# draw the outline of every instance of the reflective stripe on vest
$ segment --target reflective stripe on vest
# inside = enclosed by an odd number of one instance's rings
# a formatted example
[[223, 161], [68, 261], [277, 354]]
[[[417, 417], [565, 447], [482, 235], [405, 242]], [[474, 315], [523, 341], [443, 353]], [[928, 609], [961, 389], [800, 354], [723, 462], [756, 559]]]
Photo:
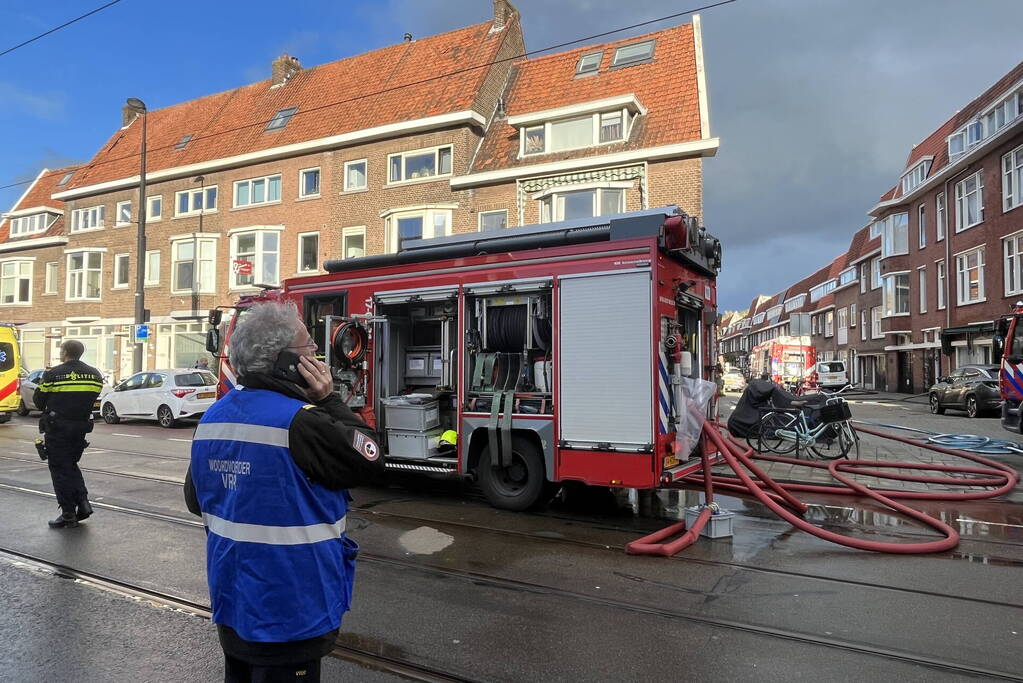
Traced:
[[200, 423], [197, 428], [193, 437], [193, 442], [203, 440], [218, 440], [235, 441], [289, 448], [289, 429], [238, 423]]
[[232, 522], [208, 513], [203, 513], [203, 521], [210, 532], [222, 537], [239, 542], [261, 543], [275, 545], [297, 545], [317, 543], [327, 540], [339, 540], [346, 529], [346, 518], [343, 517], [333, 524], [316, 524], [305, 526], [270, 526]]

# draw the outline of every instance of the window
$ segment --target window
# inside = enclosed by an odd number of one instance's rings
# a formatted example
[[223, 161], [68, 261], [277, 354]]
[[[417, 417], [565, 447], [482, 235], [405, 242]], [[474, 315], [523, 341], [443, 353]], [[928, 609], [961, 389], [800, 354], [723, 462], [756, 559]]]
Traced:
[[615, 214], [624, 212], [625, 189], [616, 188], [599, 188], [594, 189], [552, 193], [540, 199], [541, 217], [541, 223]]
[[603, 50], [582, 55], [577, 64], [576, 74], [579, 75], [597, 72], [602, 60]]
[[921, 249], [925, 248], [927, 243], [926, 232], [926, 224], [925, 205], [921, 203], [918, 208], [918, 215], [917, 219], [918, 229], [918, 248]]
[[0, 304], [31, 304], [31, 288], [33, 273], [33, 262], [25, 259], [17, 259], [0, 262]]
[[1023, 293], [1023, 233], [1008, 237], [1003, 240], [1004, 260], [1004, 278], [1005, 296], [1009, 296]]
[[593, 126], [593, 116], [586, 116], [578, 118], [551, 122], [550, 151], [554, 152], [590, 146], [594, 145]]
[[116, 217], [115, 226], [123, 226], [131, 224], [132, 210], [131, 211], [132, 202], [130, 200], [116, 203]]
[[948, 138], [948, 145], [949, 155], [952, 160], [984, 140], [995, 134], [1011, 122], [1023, 112], [1023, 99], [1020, 92], [1015, 92], [998, 102], [975, 120]]
[[364, 226], [343, 228], [342, 233], [342, 258], [357, 258], [365, 255], [365, 236], [366, 230]]
[[146, 251], [146, 258], [144, 278], [144, 287], [155, 286], [159, 284], [160, 276], [160, 250]]
[[201, 212], [207, 212], [215, 211], [217, 207], [217, 186], [208, 187], [177, 192], [175, 196], [175, 216], [179, 217], [197, 214]]
[[850, 326], [854, 328], [857, 326], [857, 304], [853, 303], [849, 305], [849, 316]]
[[48, 262], [45, 267], [44, 294], [57, 294], [57, 279], [59, 271], [59, 262]]
[[875, 239], [881, 236], [881, 232], [882, 224], [880, 221], [876, 221], [871, 224], [869, 234], [871, 239]]
[[175, 148], [176, 151], [181, 151], [185, 149], [190, 141], [192, 140], [193, 136], [192, 134], [186, 134], [176, 143]]
[[945, 192], [937, 193], [935, 202], [936, 206], [936, 241], [940, 241], [944, 240], [947, 224], [945, 198]]
[[752, 325], [758, 325], [764, 322], [766, 314], [764, 311], [755, 315], [752, 320]]
[[966, 145], [965, 130], [952, 135], [948, 139], [948, 154], [952, 162], [959, 156], [966, 152]]
[[867, 323], [867, 311], [863, 310], [860, 314], [861, 320], [860, 319], [861, 324], [860, 327], [861, 341], [866, 341], [867, 339], [868, 326]]
[[450, 235], [452, 210], [431, 208], [420, 210], [402, 211], [392, 213], [385, 218], [385, 232], [386, 248], [389, 253], [396, 253], [400, 247], [400, 243], [406, 240], [425, 239]]
[[866, 293], [868, 287], [869, 267], [869, 263], [865, 262], [860, 264], [859, 268], [860, 270], [859, 280], [860, 286], [860, 293]]
[[162, 198], [161, 194], [156, 196], [147, 197], [147, 206], [146, 215], [147, 221], [156, 221], [162, 219]]
[[937, 280], [937, 290], [936, 294], [937, 298], [937, 310], [943, 310], [946, 306], [945, 300], [946, 288], [946, 268], [944, 260], [936, 262]]
[[281, 174], [234, 182], [234, 208], [277, 202], [281, 200]]
[[778, 305], [771, 308], [766, 311], [766, 317], [768, 322], [771, 323], [775, 322], [780, 316], [782, 312], [782, 305]]
[[834, 311], [829, 311], [825, 312], [824, 321], [824, 336], [828, 338], [832, 337], [834, 334]]
[[172, 253], [172, 291], [179, 293], [190, 292], [195, 288], [197, 293], [215, 293], [216, 239], [190, 237], [182, 239], [174, 240], [171, 247]]
[[856, 267], [852, 267], [845, 270], [840, 273], [838, 286], [841, 287], [851, 284], [856, 280]]
[[446, 146], [431, 149], [388, 155], [389, 183], [396, 183], [433, 177], [451, 175], [452, 171], [452, 146]]
[[104, 226], [105, 210], [105, 206], [100, 206], [72, 210], [72, 217], [71, 232], [77, 232], [94, 229], [99, 229]]
[[846, 330], [849, 326], [849, 309], [843, 307], [837, 311], [837, 325], [839, 330]]
[[253, 230], [235, 233], [232, 237], [231, 256], [232, 261], [231, 288], [249, 287], [258, 284], [278, 285], [279, 279], [279, 233], [275, 230]]
[[66, 173], [57, 184], [57, 186], [64, 186], [70, 181], [76, 171], [73, 170]]
[[13, 237], [39, 233], [45, 231], [50, 226], [50, 214], [42, 213], [29, 216], [25, 216], [14, 218], [10, 220], [10, 235]]
[[652, 59], [655, 41], [651, 40], [623, 46], [617, 48], [613, 57], [611, 66], [616, 67], [625, 66]]
[[811, 302], [815, 302], [818, 301], [831, 292], [837, 287], [837, 280], [830, 280], [822, 284], [812, 288], [809, 293]]
[[542, 125], [533, 127], [525, 128], [522, 133], [524, 142], [523, 154], [527, 154], [543, 153], [546, 149], [546, 127]]
[[884, 279], [883, 304], [885, 317], [910, 314], [909, 305], [909, 273], [904, 273], [886, 275]]
[[802, 307], [804, 305], [806, 298], [806, 294], [801, 294], [786, 302], [785, 301], [784, 310], [785, 312], [789, 312]]
[[344, 180], [343, 191], [362, 190], [367, 189], [367, 160], [363, 159], [354, 161], [345, 162], [344, 167]]
[[115, 289], [128, 287], [130, 279], [129, 258], [129, 254], [126, 253], [114, 255], [113, 286]]
[[320, 169], [318, 168], [300, 170], [299, 176], [299, 197], [315, 197], [320, 195]]
[[984, 258], [983, 247], [956, 256], [957, 286], [957, 304], [962, 305], [984, 301]]
[[919, 305], [919, 313], [927, 313], [927, 273], [925, 268], [918, 269]]
[[897, 255], [908, 254], [908, 213], [891, 214], [883, 220], [882, 235], [882, 258]]
[[298, 272], [305, 273], [319, 271], [319, 232], [311, 232], [309, 233], [303, 233], [298, 236]]
[[871, 261], [871, 289], [873, 290], [881, 287], [881, 270], [880, 265], [881, 257], [877, 257]]
[[957, 183], [955, 188], [956, 204], [956, 233], [961, 232], [983, 221], [983, 185], [980, 170], [973, 175]]
[[902, 194], [904, 195], [910, 192], [922, 183], [926, 177], [932, 160], [928, 159], [919, 163], [911, 170], [901, 177], [901, 184]]
[[101, 252], [91, 251], [80, 251], [67, 253], [67, 281], [66, 298], [70, 301], [93, 300], [100, 300], [100, 285], [103, 257]]
[[624, 136], [623, 116], [622, 112], [613, 112], [600, 115], [600, 130], [599, 139], [600, 143], [606, 143], [623, 140]]
[[881, 314], [882, 310], [880, 306], [871, 308], [871, 338], [874, 339], [882, 338], [883, 336], [881, 328]]
[[481, 232], [485, 231], [500, 230], [506, 228], [508, 223], [508, 210], [494, 210], [492, 211], [481, 211], [478, 216], [479, 229]]
[[1003, 210], [1008, 211], [1023, 204], [1023, 145], [1010, 152], [1002, 157], [1003, 179]]
[[289, 107], [278, 111], [268, 123], [265, 130], [270, 131], [283, 129], [290, 121], [293, 116], [297, 111], [298, 107]]

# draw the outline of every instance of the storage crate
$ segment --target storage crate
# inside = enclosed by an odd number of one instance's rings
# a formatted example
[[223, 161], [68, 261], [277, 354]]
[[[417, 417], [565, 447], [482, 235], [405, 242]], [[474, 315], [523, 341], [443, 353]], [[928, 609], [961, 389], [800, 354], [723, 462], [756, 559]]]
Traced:
[[388, 442], [388, 456], [394, 458], [417, 459], [426, 459], [438, 455], [439, 438], [443, 431], [439, 428], [426, 431], [409, 431], [388, 428], [387, 432]]
[[[733, 535], [733, 523], [735, 513], [722, 509], [718, 509], [717, 513], [711, 515], [707, 523], [701, 531], [701, 536], [714, 539], [719, 538], [729, 537]], [[686, 524], [687, 528], [692, 528], [703, 507], [698, 505], [692, 507], [686, 508]]]
[[414, 396], [402, 396], [381, 399], [385, 410], [385, 425], [387, 429], [414, 431], [423, 431], [439, 426], [439, 409], [438, 402], [431, 398], [418, 398]]

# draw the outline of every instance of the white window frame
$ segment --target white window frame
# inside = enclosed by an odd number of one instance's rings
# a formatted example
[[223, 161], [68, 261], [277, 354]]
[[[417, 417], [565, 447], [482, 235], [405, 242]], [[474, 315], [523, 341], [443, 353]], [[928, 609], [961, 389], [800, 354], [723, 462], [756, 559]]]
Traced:
[[884, 336], [881, 326], [882, 315], [883, 311], [881, 306], [876, 306], [871, 308], [871, 339], [882, 339]]
[[[446, 206], [435, 206], [413, 207], [397, 209], [386, 212], [384, 217], [385, 227], [385, 253], [396, 253], [398, 236], [397, 232], [399, 219], [422, 217], [422, 238], [426, 239], [434, 237], [452, 235], [453, 226], [453, 209]], [[446, 216], [445, 230], [443, 235], [436, 234], [437, 216]]]
[[876, 239], [881, 236], [882, 221], [875, 221], [870, 225], [869, 232], [869, 236], [871, 240]]
[[[146, 219], [147, 223], [152, 222], [156, 222], [162, 220], [162, 195], [153, 195], [147, 197], [146, 204]], [[154, 211], [153, 206], [154, 201], [159, 201], [160, 207], [158, 211]]]
[[10, 219], [10, 237], [17, 237], [45, 232], [49, 228], [52, 223], [50, 219], [52, 214], [46, 213], [40, 213], [31, 215], [18, 217]]
[[[651, 38], [646, 40], [639, 41], [616, 47], [612, 57], [610, 68], [624, 68], [636, 64], [646, 63], [653, 60], [654, 52], [656, 48], [656, 39]], [[618, 62], [618, 55], [621, 50], [632, 47], [640, 46], [641, 45], [650, 45], [649, 56], [637, 59], [634, 58], [624, 62]]]
[[479, 232], [483, 232], [484, 215], [504, 214], [504, 228], [501, 228], [502, 230], [510, 227], [509, 222], [509, 211], [506, 209], [499, 209], [495, 210], [480, 211], [477, 216], [478, 230]]
[[[910, 278], [908, 270], [885, 274], [882, 295], [882, 301], [883, 317], [901, 317], [910, 315]], [[905, 289], [905, 310], [900, 310], [898, 306], [900, 289]], [[905, 283], [904, 287], [900, 287], [899, 282], [903, 278]]]
[[533, 198], [539, 201], [540, 223], [556, 222], [564, 220], [563, 206], [559, 203], [559, 199], [565, 195], [580, 192], [593, 192], [592, 206], [593, 210], [592, 216], [613, 215], [600, 213], [604, 197], [603, 192], [608, 191], [620, 192], [619, 213], [623, 213], [628, 205], [628, 189], [632, 187], [632, 183], [626, 182], [612, 182], [595, 185], [566, 186], [557, 188], [557, 190], [534, 194]]
[[917, 268], [918, 276], [918, 297], [919, 313], [923, 314], [927, 312], [927, 271], [925, 265]]
[[823, 333], [825, 338], [830, 338], [834, 336], [834, 310], [829, 310], [824, 315], [824, 331]]
[[[132, 224], [132, 200], [123, 200], [125, 201], [120, 201], [115, 204], [115, 222], [114, 227], [124, 227]], [[122, 220], [121, 213], [124, 206], [127, 206], [127, 220]]]
[[[604, 50], [600, 50], [598, 51], [592, 51], [581, 55], [577, 63], [575, 75], [586, 75], [595, 73], [598, 71], [602, 61]], [[597, 57], [596, 62], [593, 66], [583, 69], [584, 61], [595, 56]]]
[[838, 287], [843, 287], [855, 283], [857, 275], [857, 268], [854, 266], [844, 270], [839, 274]]
[[[219, 203], [219, 189], [218, 185], [212, 185], [199, 188], [192, 188], [175, 192], [174, 199], [174, 218], [181, 218], [195, 216], [201, 214], [205, 215], [217, 212], [217, 206]], [[188, 202], [189, 210], [185, 212], [179, 212], [180, 198], [182, 194], [187, 194], [189, 198]], [[194, 196], [194, 195], [201, 195], [203, 206], [200, 208], [191, 208], [195, 205]], [[214, 206], [210, 208], [206, 206], [210, 191], [213, 192]]]
[[[281, 250], [284, 226], [254, 226], [253, 227], [237, 228], [230, 231], [230, 246], [229, 251], [231, 267], [229, 273], [229, 289], [233, 291], [256, 289], [259, 284], [276, 285], [280, 284], [281, 258]], [[240, 236], [248, 233], [256, 233], [255, 252], [253, 258], [253, 284], [238, 284], [238, 275], [232, 267], [238, 255], [238, 240]], [[276, 256], [276, 270], [274, 282], [261, 282], [259, 278], [263, 270], [265, 255], [273, 252]], [[262, 247], [263, 235], [272, 232], [277, 233], [277, 248], [275, 252], [264, 251]]]
[[[160, 250], [147, 250], [145, 253], [144, 287], [154, 287], [159, 286], [160, 282], [161, 256]], [[155, 266], [151, 267], [153, 263], [155, 257]]]
[[883, 219], [882, 240], [882, 258], [900, 255], [905, 255], [909, 253], [909, 219], [908, 212], [898, 212], [890, 215]]
[[1006, 297], [1023, 294], [1023, 231], [1002, 238], [1004, 293]]
[[[346, 161], [343, 165], [343, 192], [359, 192], [368, 190], [368, 160], [365, 158]], [[364, 167], [363, 177], [365, 182], [364, 186], [350, 186], [348, 181], [349, 179], [349, 167], [361, 163]]]
[[[312, 274], [320, 272], [320, 235], [319, 231], [300, 232], [297, 236], [297, 246], [296, 273], [303, 274]], [[303, 241], [311, 236], [315, 236], [316, 242], [316, 250], [315, 267], [312, 269], [302, 269], [303, 255]]]
[[[65, 263], [67, 276], [65, 280], [65, 300], [69, 302], [86, 301], [102, 301], [102, 287], [103, 255], [106, 250], [105, 248], [82, 248], [65, 252]], [[96, 273], [97, 295], [93, 297], [87, 296], [89, 273]], [[71, 260], [74, 256], [81, 254], [84, 265], [80, 271], [71, 269]], [[94, 253], [99, 254], [99, 266], [91, 269], [88, 264], [90, 255]], [[73, 284], [75, 284], [78, 279], [82, 295], [72, 295]], [[77, 273], [81, 274], [79, 278], [73, 277]]]
[[86, 232], [101, 230], [105, 227], [105, 205], [98, 205], [94, 206], [75, 209], [72, 211], [71, 222], [69, 232], [76, 234]]
[[752, 325], [757, 325], [762, 324], [766, 316], [766, 312], [757, 313], [753, 318], [752, 321]]
[[870, 265], [868, 261], [865, 261], [859, 264], [859, 289], [861, 294], [866, 294], [869, 285], [870, 269]]
[[[170, 241], [171, 261], [170, 285], [172, 294], [190, 294], [194, 291], [199, 294], [215, 294], [217, 289], [217, 249], [219, 235], [206, 235], [199, 233], [172, 237]], [[193, 262], [197, 267], [193, 268], [193, 282], [198, 282], [198, 287], [180, 288], [177, 276], [177, 264], [184, 260], [176, 259], [178, 246], [182, 243], [193, 243]], [[207, 286], [203, 285], [202, 278], [203, 262], [209, 263], [210, 278]], [[207, 258], [202, 258], [202, 249], [204, 244], [210, 244], [211, 255]]]
[[[276, 173], [263, 176], [250, 178], [233, 182], [232, 201], [232, 209], [239, 209], [278, 204], [282, 202], [284, 190], [283, 177], [281, 173]], [[253, 196], [252, 191], [253, 184], [259, 182], [263, 182], [264, 188], [264, 200], [257, 202], [252, 200]], [[239, 203], [238, 198], [239, 187], [247, 186], [248, 190], [249, 201], [243, 204]], [[270, 191], [270, 184], [273, 179], [277, 180], [279, 184], [278, 197], [274, 200], [269, 199]]]
[[[298, 199], [308, 199], [320, 197], [322, 192], [322, 175], [320, 167], [311, 167], [298, 170]], [[314, 193], [305, 193], [305, 178], [307, 174], [313, 172], [317, 173], [317, 191]], [[283, 195], [283, 186], [282, 193]]]
[[[387, 164], [386, 168], [387, 186], [392, 186], [435, 181], [442, 178], [447, 178], [453, 175], [455, 163], [453, 143], [446, 144], [406, 151], [387, 155]], [[425, 155], [431, 152], [434, 156], [434, 167], [437, 172], [432, 175], [415, 178], [407, 178], [406, 160], [408, 157]], [[440, 153], [441, 149], [448, 149], [450, 156], [450, 170], [445, 173], [440, 173]], [[401, 157], [401, 180], [391, 180], [391, 171], [392, 159]]]
[[[131, 282], [130, 255], [129, 253], [120, 253], [113, 256], [112, 283], [112, 289], [127, 289]], [[117, 281], [119, 266], [119, 261], [124, 260], [128, 262], [128, 269], [125, 280], [122, 284]]]
[[[635, 118], [628, 107], [617, 109], [604, 110], [592, 113], [554, 119], [540, 123], [525, 124], [519, 127], [519, 158], [539, 156], [544, 154], [568, 152], [577, 150], [586, 149], [628, 141], [631, 135], [631, 129]], [[592, 127], [590, 144], [553, 149], [552, 142], [554, 138], [553, 129], [554, 124], [570, 121], [579, 121], [590, 118]], [[613, 115], [621, 117], [621, 137], [604, 141], [601, 140], [602, 121], [604, 117]], [[542, 149], [526, 153], [526, 140], [530, 132], [543, 128], [544, 144]]]
[[[979, 224], [984, 221], [983, 180], [982, 169], [956, 183], [955, 187], [956, 209], [956, 225], [955, 232], [960, 233]], [[964, 224], [965, 207], [970, 197], [975, 195], [977, 200], [977, 211], [978, 219], [972, 223]], [[974, 190], [970, 192], [965, 191], [966, 184], [971, 180], [977, 182]]]
[[927, 244], [926, 219], [926, 205], [922, 202], [918, 207], [917, 213], [918, 233], [918, 249], [922, 249], [926, 248]]
[[[31, 306], [33, 295], [34, 265], [35, 257], [14, 257], [0, 260], [0, 292], [2, 292], [2, 281], [6, 278], [13, 279], [13, 301], [4, 303], [0, 298], [0, 306]], [[28, 281], [27, 294], [27, 300], [18, 299], [22, 281]], [[14, 272], [10, 275], [4, 277], [3, 272], [4, 266], [11, 266]], [[27, 265], [28, 275], [22, 274], [22, 267]]]
[[805, 303], [807, 295], [805, 294], [800, 294], [788, 300], [784, 304], [784, 311], [789, 312], [802, 307]]
[[880, 266], [882, 257], [878, 256], [871, 260], [871, 291], [878, 289], [882, 286], [881, 270]]
[[341, 243], [341, 259], [352, 258], [358, 258], [357, 256], [349, 257], [347, 254], [347, 249], [346, 242], [349, 237], [357, 236], [361, 236], [363, 241], [363, 256], [367, 254], [366, 233], [366, 226], [351, 226], [342, 228]]
[[935, 262], [936, 266], [936, 285], [937, 289], [936, 293], [937, 307], [938, 310], [944, 310], [946, 307], [946, 283], [947, 273], [945, 261], [942, 259]]
[[922, 183], [926, 178], [931, 164], [932, 158], [925, 158], [905, 173], [901, 178], [901, 183], [902, 195], [906, 195]]
[[851, 303], [849, 307], [849, 323], [851, 328], [855, 328], [857, 325], [857, 303]]
[[945, 192], [938, 192], [935, 198], [936, 232], [936, 242], [944, 241], [945, 237], [947, 225], [947, 212]]
[[50, 261], [45, 264], [44, 271], [44, 286], [43, 295], [55, 295], [58, 293], [57, 284], [57, 280], [59, 276], [59, 261]]
[[1003, 213], [1023, 205], [1023, 144], [1002, 156], [1002, 177]]
[[[957, 305], [961, 306], [979, 303], [986, 301], [984, 247], [982, 246], [955, 254], [957, 279], [956, 294]], [[967, 274], [974, 269], [968, 267], [968, 258], [975, 253], [978, 258], [976, 269], [977, 270], [978, 298], [972, 299], [967, 298], [970, 283], [974, 280]]]
[[868, 337], [868, 311], [863, 309], [860, 313], [860, 335], [861, 341], [866, 341]]

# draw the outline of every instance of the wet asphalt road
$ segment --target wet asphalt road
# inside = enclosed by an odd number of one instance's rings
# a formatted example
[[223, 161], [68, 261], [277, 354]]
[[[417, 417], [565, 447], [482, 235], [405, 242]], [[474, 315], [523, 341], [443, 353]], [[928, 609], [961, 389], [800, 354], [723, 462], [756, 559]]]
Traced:
[[[1017, 677], [1023, 670], [1023, 599], [1018, 595], [1023, 561], [1023, 506], [1001, 502], [963, 503], [940, 511], [949, 520], [966, 517], [984, 522], [959, 525], [965, 537], [957, 551], [936, 557], [877, 555], [837, 547], [791, 529], [754, 502], [725, 498], [724, 506], [739, 512], [733, 539], [703, 540], [673, 559], [625, 556], [624, 544], [675, 519], [698, 498], [693, 493], [627, 494], [577, 493], [536, 514], [506, 513], [488, 508], [471, 486], [404, 476], [387, 488], [358, 490], [349, 530], [362, 547], [353, 611], [345, 617], [343, 641], [363, 649], [479, 681], [682, 680], [965, 680], [978, 677], [977, 670]], [[185, 511], [180, 492], [192, 429], [165, 430], [150, 424], [97, 425], [82, 465], [98, 513], [78, 530], [61, 532], [45, 528], [56, 509], [45, 468], [33, 454], [34, 420], [0, 425], [0, 546], [206, 604], [202, 530]], [[205, 621], [0, 561], [0, 680], [216, 680], [222, 673], [213, 627]], [[930, 533], [882, 513], [837, 498], [813, 509], [811, 518], [843, 533], [911, 542]], [[928, 424], [927, 406], [853, 405], [857, 417]], [[325, 680], [391, 680], [391, 675], [332, 659]], [[983, 421], [960, 418], [976, 434]], [[137, 509], [165, 516], [161, 519], [129, 513]], [[73, 632], [74, 644], [59, 645]]]

